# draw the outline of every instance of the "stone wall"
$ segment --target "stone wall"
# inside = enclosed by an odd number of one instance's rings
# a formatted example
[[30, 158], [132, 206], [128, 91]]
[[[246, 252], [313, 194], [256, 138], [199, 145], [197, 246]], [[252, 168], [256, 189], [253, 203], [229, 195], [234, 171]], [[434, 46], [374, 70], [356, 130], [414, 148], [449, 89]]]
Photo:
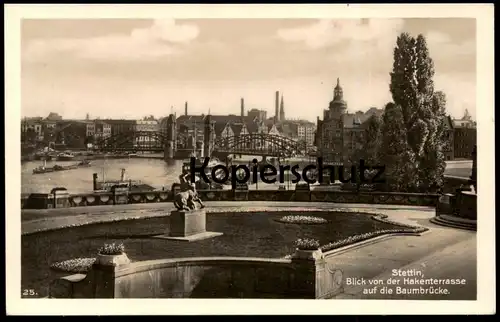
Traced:
[[117, 266], [95, 264], [87, 275], [77, 274], [54, 280], [49, 291], [52, 298], [265, 298], [298, 299], [330, 298], [343, 291], [341, 285], [332, 282], [334, 274], [325, 267], [325, 259], [302, 258], [282, 259], [250, 258], [211, 257], [209, 258], [191, 258], [144, 261]]
[[[260, 191], [256, 190], [243, 191], [223, 190], [199, 190], [198, 193], [203, 201], [292, 201], [315, 202], [350, 203], [390, 204], [399, 205], [430, 206], [436, 206], [439, 195], [431, 194], [401, 193], [389, 192], [360, 192], [360, 193], [345, 191], [322, 191], [264, 190]], [[146, 192], [131, 192], [116, 194], [110, 193], [98, 193], [76, 194], [65, 196], [56, 196], [55, 199], [67, 198], [67, 202], [58, 200], [58, 204], [65, 204], [71, 207], [122, 204], [170, 202], [173, 200], [172, 195], [169, 191], [150, 191]], [[48, 201], [41, 200], [43, 196], [39, 195], [36, 203], [24, 202], [24, 209], [43, 209], [52, 208], [54, 196], [48, 194], [44, 197]]]
[[469, 186], [470, 182], [469, 178], [458, 177], [454, 176], [445, 176], [445, 181], [443, 189], [444, 194], [445, 193], [455, 193], [457, 189], [461, 187], [462, 186]]

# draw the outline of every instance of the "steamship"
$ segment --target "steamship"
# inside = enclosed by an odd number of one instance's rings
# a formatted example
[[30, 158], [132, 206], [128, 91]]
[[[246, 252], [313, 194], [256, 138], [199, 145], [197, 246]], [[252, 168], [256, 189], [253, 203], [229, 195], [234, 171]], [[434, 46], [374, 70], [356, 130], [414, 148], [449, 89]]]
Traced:
[[125, 173], [126, 171], [123, 167], [121, 170], [121, 175], [119, 180], [105, 180], [104, 175], [104, 170], [102, 174], [103, 179], [99, 180], [97, 172], [93, 174], [93, 188], [94, 192], [100, 192], [104, 191], [107, 192], [111, 191], [114, 186], [128, 187], [130, 191], [131, 190], [150, 191], [155, 190], [155, 188], [147, 184], [145, 184], [138, 180], [125, 179]]

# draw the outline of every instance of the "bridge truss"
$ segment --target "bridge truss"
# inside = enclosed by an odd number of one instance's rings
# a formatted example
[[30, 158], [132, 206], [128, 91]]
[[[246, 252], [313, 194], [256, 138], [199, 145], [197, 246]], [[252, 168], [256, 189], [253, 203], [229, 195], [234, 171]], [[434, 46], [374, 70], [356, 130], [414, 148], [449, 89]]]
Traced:
[[258, 133], [254, 133], [237, 136], [233, 136], [217, 139], [214, 145], [214, 152], [233, 154], [240, 154], [266, 156], [277, 157], [291, 157], [303, 154], [305, 150], [305, 144], [283, 136]]
[[131, 131], [129, 132], [124, 132], [113, 135], [109, 137], [97, 139], [94, 142], [94, 149], [101, 151], [121, 151], [125, 152], [136, 151], [140, 151], [163, 152], [167, 141], [167, 138], [165, 133], [158, 131]]

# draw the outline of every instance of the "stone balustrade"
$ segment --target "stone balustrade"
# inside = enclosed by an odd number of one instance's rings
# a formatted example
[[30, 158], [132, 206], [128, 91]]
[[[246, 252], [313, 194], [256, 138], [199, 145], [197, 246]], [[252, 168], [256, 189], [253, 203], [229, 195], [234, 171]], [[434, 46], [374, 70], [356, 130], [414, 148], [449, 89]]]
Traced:
[[[335, 191], [313, 191], [275, 190], [250, 190], [244, 191], [222, 190], [198, 190], [200, 197], [203, 201], [291, 201], [314, 202], [351, 203], [408, 205], [421, 206], [436, 206], [440, 195], [432, 194], [404, 193], [394, 192], [365, 192]], [[23, 201], [24, 209], [45, 209], [59, 207], [75, 207], [122, 204], [171, 202], [173, 198], [171, 191], [160, 191], [134, 192], [122, 192], [118, 193], [108, 192], [94, 192], [82, 194], [63, 194], [59, 195], [45, 194], [34, 194]]]
[[[318, 252], [304, 251], [297, 251], [300, 256], [294, 256], [290, 259], [219, 257], [166, 259], [145, 261], [131, 263], [127, 260], [111, 261], [100, 261], [99, 256], [87, 275], [77, 274], [56, 279], [50, 285], [50, 297], [55, 298], [267, 298], [300, 299], [330, 298], [343, 292], [341, 271], [329, 266], [322, 255], [312, 256]], [[305, 256], [303, 252], [311, 252], [310, 256]], [[116, 256], [126, 257], [126, 254]]]
[[[437, 206], [439, 196], [435, 194], [425, 194], [390, 192], [368, 192], [334, 191], [324, 191], [264, 190], [251, 190], [243, 191], [221, 190], [198, 190], [202, 201], [293, 201], [347, 203], [362, 203], [431, 206]], [[158, 190], [160, 191], [134, 192], [127, 191], [109, 192], [94, 192], [79, 194], [65, 194], [57, 195], [36, 193], [21, 198], [21, 208], [26, 209], [46, 209], [58, 207], [72, 207], [121, 204], [169, 202], [174, 199], [171, 191]], [[457, 188], [463, 185], [467, 186], [471, 182], [466, 178], [445, 176], [444, 193], [455, 193]]]

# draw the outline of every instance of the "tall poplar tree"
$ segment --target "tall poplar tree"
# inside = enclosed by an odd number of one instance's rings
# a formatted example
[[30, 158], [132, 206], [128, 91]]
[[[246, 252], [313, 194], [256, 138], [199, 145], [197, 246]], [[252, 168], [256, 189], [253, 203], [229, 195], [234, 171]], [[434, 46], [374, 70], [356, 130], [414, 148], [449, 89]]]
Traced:
[[396, 132], [402, 130], [405, 135], [406, 145], [409, 151], [404, 157], [414, 161], [414, 175], [412, 182], [408, 182], [408, 189], [424, 192], [436, 192], [442, 184], [445, 165], [443, 152], [444, 118], [444, 109], [445, 99], [442, 93], [435, 93], [433, 80], [434, 72], [433, 62], [430, 57], [425, 38], [421, 34], [415, 39], [405, 32], [398, 37], [394, 53], [393, 71], [391, 73], [390, 89], [394, 103], [401, 114], [401, 124], [384, 124], [388, 127], [393, 126], [397, 128]]
[[383, 135], [379, 156], [381, 162], [386, 166], [385, 175], [387, 189], [393, 191], [413, 191], [418, 184], [418, 178], [415, 177], [416, 170], [415, 163], [415, 155], [409, 146], [407, 138], [407, 132], [404, 123], [404, 119], [401, 107], [398, 106], [393, 103], [388, 103], [385, 108], [382, 120], [382, 124], [381, 131]]

